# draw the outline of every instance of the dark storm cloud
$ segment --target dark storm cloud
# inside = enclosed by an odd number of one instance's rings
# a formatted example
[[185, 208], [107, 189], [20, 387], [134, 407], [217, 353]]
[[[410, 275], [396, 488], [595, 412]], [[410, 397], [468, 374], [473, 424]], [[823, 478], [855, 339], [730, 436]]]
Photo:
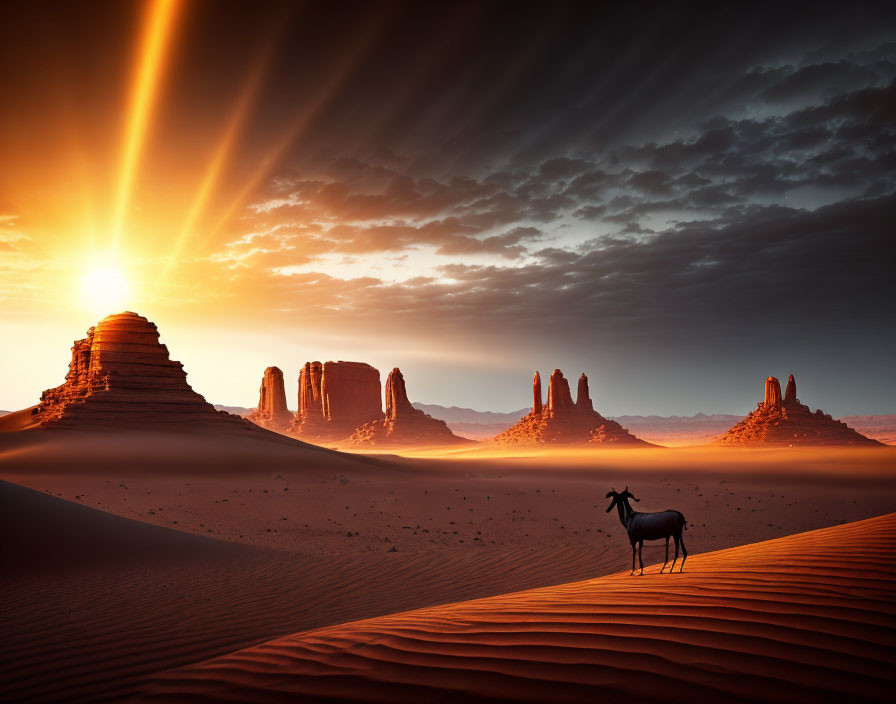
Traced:
[[442, 181], [431, 177], [415, 178], [386, 167], [346, 159], [320, 171], [321, 177], [310, 180], [282, 173], [269, 200], [255, 206], [261, 220], [276, 221], [286, 215], [304, 217], [318, 232], [312, 247], [303, 247], [303, 256], [333, 252], [364, 254], [428, 245], [443, 255], [490, 253], [514, 260], [528, 253], [530, 244], [543, 236], [542, 227], [571, 217], [636, 234], [649, 234], [658, 228], [643, 218], [666, 217], [671, 222], [732, 212], [743, 213], [754, 199], [780, 199], [801, 188], [827, 192], [824, 203], [861, 195], [872, 196], [890, 193], [896, 185], [896, 117], [888, 105], [896, 102], [896, 84], [860, 89], [827, 100], [821, 104], [762, 119], [709, 118], [691, 138], [628, 147], [592, 158], [555, 158], [537, 165], [530, 173], [497, 171], [480, 178], [456, 175]]
[[654, 338], [658, 341], [667, 335], [698, 334], [703, 341], [748, 332], [753, 325], [760, 331], [776, 333], [823, 318], [827, 325], [880, 325], [892, 318], [891, 303], [896, 293], [892, 267], [896, 251], [892, 238], [892, 214], [896, 205], [896, 195], [877, 199], [850, 201], [809, 211], [773, 206], [752, 208], [732, 218], [686, 223], [643, 240], [600, 238], [578, 253], [555, 249], [538, 250], [534, 263], [518, 267], [446, 264], [440, 272], [458, 283], [447, 286], [426, 278], [397, 285], [378, 284], [364, 290], [365, 313], [378, 309], [388, 311], [396, 299], [411, 295], [419, 303], [395, 313], [416, 325], [451, 328], [469, 325], [473, 310], [482, 329], [499, 322], [502, 329], [524, 327], [535, 318], [543, 332], [571, 335], [577, 320], [601, 327], [610, 326], [619, 337]]
[[[387, 319], [391, 327], [449, 334], [474, 327], [485, 336], [523, 334], [535, 324], [540, 334], [577, 344], [591, 344], [596, 334], [607, 347], [635, 344], [715, 344], [729, 338], [762, 345], [797, 334], [807, 342], [837, 330], [892, 340], [892, 302], [896, 297], [892, 265], [896, 258], [892, 227], [896, 195], [882, 198], [848, 201], [810, 211], [776, 206], [754, 206], [715, 220], [684, 223], [646, 238], [602, 237], [575, 252], [551, 247], [537, 251], [531, 264], [509, 267], [455, 263], [442, 266], [439, 274], [452, 283], [426, 276], [391, 285], [372, 277], [347, 281], [313, 272], [277, 278], [285, 299], [301, 305], [302, 315], [356, 327]], [[537, 233], [507, 233], [507, 243], [537, 237]]]
[[[390, 33], [391, 48], [351, 76], [283, 170], [259, 198], [248, 223], [260, 232], [291, 216], [319, 227], [254, 255], [267, 272], [329, 255], [401, 257], [427, 247], [435, 259], [425, 274], [396, 282], [371, 276], [347, 281], [310, 271], [277, 277], [277, 285], [309, 309], [347, 317], [355, 325], [384, 317], [395, 327], [520, 340], [537, 330], [564, 346], [628, 347], [644, 343], [693, 351], [736, 340], [747, 351], [800, 330], [801, 354], [833, 360], [820, 346], [826, 335], [874, 339], [896, 347], [888, 301], [894, 300], [892, 219], [896, 176], [896, 19], [889, 5], [730, 8], [713, 5], [608, 11], [563, 4], [507, 12], [496, 6], [438, 8], [433, 22], [402, 12], [399, 24], [417, 34]], [[443, 54], [426, 52], [424, 42], [437, 42]], [[896, 376], [878, 369], [892, 387]]]

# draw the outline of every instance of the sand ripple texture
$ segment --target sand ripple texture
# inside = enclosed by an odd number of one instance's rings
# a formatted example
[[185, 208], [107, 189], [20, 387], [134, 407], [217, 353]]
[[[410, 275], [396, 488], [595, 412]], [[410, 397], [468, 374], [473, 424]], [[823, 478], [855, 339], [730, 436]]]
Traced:
[[557, 550], [456, 550], [449, 553], [405, 552], [323, 557], [238, 545], [129, 520], [0, 481], [0, 659], [0, 702], [113, 702], [134, 693], [150, 674], [205, 660], [291, 633], [436, 604], [441, 604], [615, 572], [626, 560], [626, 552], [604, 547], [589, 549], [567, 547]]
[[223, 702], [342, 701], [346, 702], [495, 701], [589, 702], [614, 699], [643, 702], [785, 702], [892, 701], [896, 673], [896, 513], [876, 518], [689, 558], [684, 574], [660, 575], [655, 565], [642, 577], [630, 577], [627, 572], [574, 583], [406, 612], [298, 633], [191, 666], [157, 675], [145, 687], [140, 701]]

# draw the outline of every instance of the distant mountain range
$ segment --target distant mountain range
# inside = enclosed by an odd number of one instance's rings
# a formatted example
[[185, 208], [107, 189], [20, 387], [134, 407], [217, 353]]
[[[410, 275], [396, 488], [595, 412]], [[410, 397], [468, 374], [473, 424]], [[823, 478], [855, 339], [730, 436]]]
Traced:
[[[621, 416], [612, 418], [643, 439], [660, 444], [696, 444], [705, 442], [724, 431], [743, 417], [735, 415], [707, 415], [701, 413], [691, 417], [675, 416]], [[413, 403], [415, 407], [434, 417], [444, 420], [456, 434], [475, 439], [489, 438], [507, 429], [530, 411], [529, 407], [508, 413], [484, 412], [466, 408], [440, 406], [433, 404]]]
[[[704, 443], [721, 434], [741, 419], [743, 415], [698, 413], [692, 416], [642, 416], [634, 415], [611, 417], [643, 440], [663, 445], [691, 445]], [[413, 406], [436, 418], [444, 420], [455, 434], [477, 440], [491, 438], [510, 427], [529, 412], [529, 407], [506, 413], [482, 411], [454, 406], [446, 407], [440, 405], [415, 402]], [[896, 444], [896, 414], [843, 416], [841, 420], [865, 435], [888, 444]], [[244, 416], [254, 409], [236, 406], [215, 405], [217, 409]]]
[[516, 422], [530, 411], [529, 407], [506, 413], [480, 411], [454, 406], [448, 407], [432, 404], [425, 404], [414, 401], [413, 406], [436, 418], [443, 420], [448, 423], [491, 424], [506, 423], [510, 425]]
[[230, 406], [224, 405], [214, 404], [214, 408], [220, 411], [224, 411], [232, 414], [244, 417], [254, 410], [254, 408], [248, 408], [237, 406]]

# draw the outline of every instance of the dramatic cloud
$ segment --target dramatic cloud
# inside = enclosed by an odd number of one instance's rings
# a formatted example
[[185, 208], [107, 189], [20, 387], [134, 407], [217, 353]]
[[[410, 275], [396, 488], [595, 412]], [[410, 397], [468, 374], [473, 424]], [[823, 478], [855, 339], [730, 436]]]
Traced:
[[[893, 218], [896, 195], [896, 17], [890, 3], [743, 6], [716, 4], [606, 6], [563, 2], [533, 6], [480, 3], [314, 6], [275, 3], [198, 5], [184, 22], [142, 164], [126, 242], [159, 307], [237, 327], [274, 319], [284, 339], [295, 332], [351, 340], [341, 354], [419, 355], [429, 401], [505, 409], [519, 407], [517, 376], [537, 365], [567, 364], [608, 375], [600, 400], [615, 412], [734, 410], [731, 386], [702, 384], [711, 368], [740, 389], [769, 374], [800, 370], [830, 381], [851, 365], [863, 367], [864, 387], [829, 386], [833, 411], [891, 411], [896, 375], [887, 351], [896, 347]], [[1, 51], [10, 57], [34, 56], [35, 68], [5, 76], [6, 94], [18, 96], [0, 116], [0, 158], [15, 165], [0, 175], [2, 212], [27, 211], [27, 226], [0, 218], [0, 266], [4, 272], [58, 271], [70, 256], [102, 239], [104, 187], [93, 184], [70, 196], [104, 161], [118, 163], [107, 136], [121, 132], [106, 86], [123, 84], [121, 38], [134, 21], [120, 2], [107, 4], [102, 23], [75, 11], [33, 12], [23, 5], [8, 26], [35, 30], [11, 32]], [[38, 274], [18, 274], [4, 281], [3, 299], [23, 312], [42, 290]], [[477, 379], [464, 391], [443, 376], [452, 363]], [[216, 180], [200, 213], [183, 224], [210, 172]], [[80, 216], [77, 246], [66, 218], [53, 219], [61, 201]], [[85, 48], [69, 67], [67, 46]], [[75, 116], [63, 124], [42, 122], [56, 115]], [[50, 37], [33, 48], [21, 36], [44, 37]]]

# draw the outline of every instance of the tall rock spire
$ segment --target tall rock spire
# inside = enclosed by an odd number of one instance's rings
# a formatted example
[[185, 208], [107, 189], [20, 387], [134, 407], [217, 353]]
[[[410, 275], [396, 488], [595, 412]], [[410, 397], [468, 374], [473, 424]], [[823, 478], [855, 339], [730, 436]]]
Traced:
[[291, 415], [287, 408], [283, 372], [276, 366], [265, 369], [260, 390], [258, 407], [246, 417], [250, 420], [261, 426], [273, 429], [285, 429], [291, 421]]
[[777, 378], [771, 376], [767, 378], [765, 385], [765, 394], [764, 405], [768, 407], [780, 408], [782, 401], [780, 384]]
[[785, 393], [784, 403], [788, 405], [797, 404], [797, 396], [795, 378], [791, 373], [788, 380]]
[[593, 404], [589, 392], [588, 378], [583, 372], [579, 379], [578, 384], [576, 402], [576, 408], [584, 410], [593, 410]]
[[390, 373], [387, 379], [385, 393], [385, 415], [387, 420], [394, 420], [405, 414], [416, 412], [417, 409], [413, 408], [407, 397], [405, 381], [400, 369], [396, 367]]
[[263, 409], [273, 414], [278, 414], [287, 411], [287, 406], [285, 392], [283, 372], [277, 367], [273, 366], [265, 369], [260, 390], [259, 406], [259, 410]]
[[533, 384], [533, 413], [539, 414], [543, 411], [542, 398], [543, 400], [541, 381], [539, 372], [536, 371], [535, 374]]
[[548, 397], [548, 410], [551, 412], [574, 407], [570, 391], [568, 382], [559, 369], [555, 369], [549, 380]]

